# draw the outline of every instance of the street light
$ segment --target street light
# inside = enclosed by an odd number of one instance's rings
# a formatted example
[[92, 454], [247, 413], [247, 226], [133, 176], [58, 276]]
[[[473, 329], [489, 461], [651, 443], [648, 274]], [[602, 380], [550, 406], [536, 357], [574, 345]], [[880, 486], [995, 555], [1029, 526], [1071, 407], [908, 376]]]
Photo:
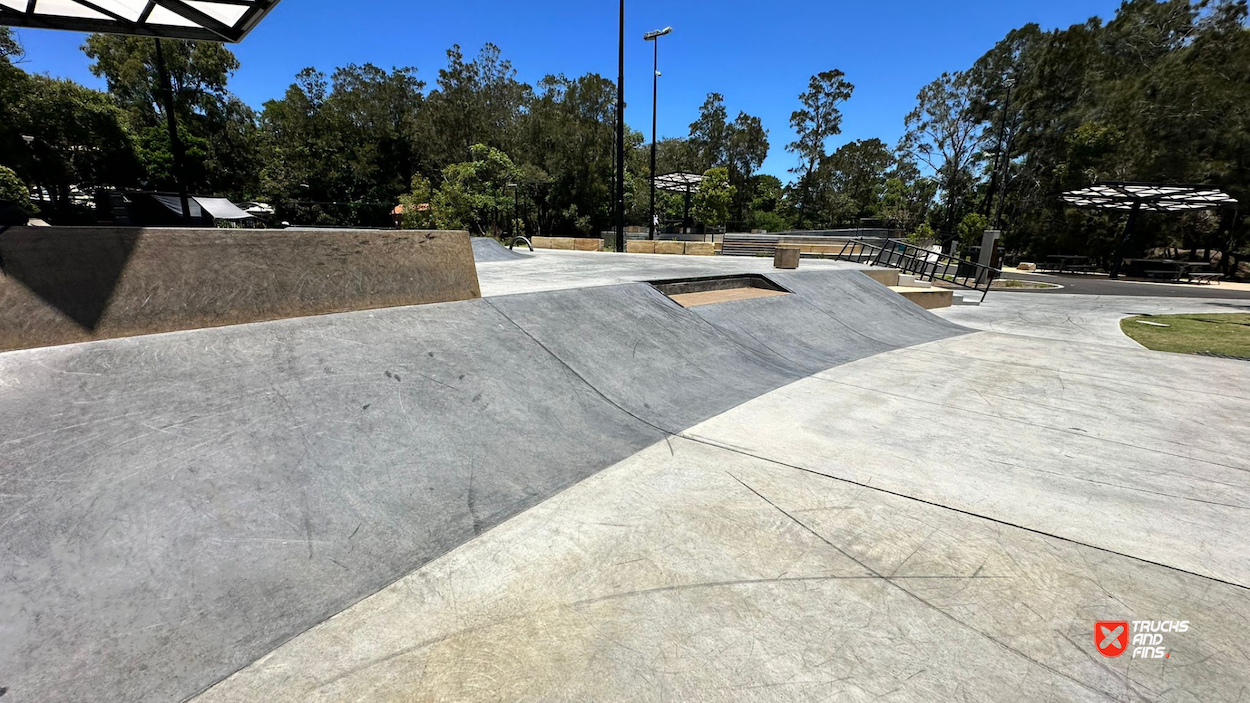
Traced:
[[657, 234], [656, 217], [656, 178], [657, 144], [658, 90], [658, 79], [661, 75], [658, 66], [658, 54], [659, 38], [671, 34], [674, 29], [670, 26], [662, 30], [649, 32], [644, 35], [644, 40], [654, 43], [653, 103], [653, 116], [651, 154], [651, 185], [650, 196], [649, 239], [654, 240]]
[[625, 166], [624, 162], [625, 152], [625, 98], [624, 87], [625, 65], [625, 0], [620, 0], [619, 15], [619, 59], [618, 90], [616, 112], [617, 126], [616, 165], [614, 197], [616, 213], [616, 249], [618, 253], [626, 253], [624, 226], [624, 186]]
[[[1006, 78], [1003, 83], [1006, 88], [1006, 95], [1000, 129], [998, 145], [999, 151], [995, 159], [992, 194], [994, 190], [998, 190], [998, 202], [993, 225], [994, 229], [1001, 231], [1001, 221], [1007, 192], [1007, 182], [1009, 178], [1010, 156], [1010, 145], [1006, 143], [1008, 139], [1007, 128], [1007, 122], [1010, 109], [1012, 91], [1017, 81], [1013, 78]], [[1000, 174], [1002, 180], [999, 184]]]

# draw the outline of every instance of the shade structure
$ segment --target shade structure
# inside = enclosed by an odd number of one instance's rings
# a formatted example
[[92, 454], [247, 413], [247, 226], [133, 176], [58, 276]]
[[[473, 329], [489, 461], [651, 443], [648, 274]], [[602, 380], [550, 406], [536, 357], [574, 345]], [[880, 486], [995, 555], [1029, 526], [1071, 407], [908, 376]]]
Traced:
[[279, 0], [0, 0], [0, 25], [37, 28], [236, 43], [240, 41], [277, 5]]
[[1238, 205], [1237, 201], [1217, 188], [1208, 186], [1119, 182], [1108, 182], [1064, 193], [1062, 197], [1064, 201], [1077, 207], [1131, 211], [1135, 209], [1142, 211], [1167, 213], [1209, 209]]
[[706, 176], [690, 173], [672, 173], [664, 175], [656, 176], [655, 182], [657, 189], [669, 192], [684, 193], [696, 192]]
[[1114, 263], [1110, 273], [1112, 279], [1119, 278], [1124, 259], [1124, 252], [1131, 240], [1138, 214], [1142, 212], [1173, 213], [1213, 209], [1238, 205], [1238, 201], [1217, 188], [1199, 185], [1117, 182], [1105, 182], [1093, 186], [1064, 193], [1062, 197], [1064, 201], [1077, 207], [1124, 211], [1130, 213], [1123, 235], [1114, 255]]

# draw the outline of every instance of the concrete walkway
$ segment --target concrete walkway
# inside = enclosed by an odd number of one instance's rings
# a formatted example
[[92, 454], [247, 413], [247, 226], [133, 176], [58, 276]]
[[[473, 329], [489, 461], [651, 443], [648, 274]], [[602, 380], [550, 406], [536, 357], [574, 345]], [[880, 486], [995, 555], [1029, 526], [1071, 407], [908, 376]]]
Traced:
[[[621, 255], [605, 252], [582, 252], [555, 250], [539, 250], [532, 253], [525, 252], [525, 259], [513, 261], [478, 261], [478, 271], [483, 295], [487, 297], [544, 291], [603, 286], [634, 282], [751, 273], [770, 273], [775, 271], [772, 257], [707, 257], [635, 254]], [[843, 262], [803, 260], [803, 271], [856, 270], [864, 267]]]

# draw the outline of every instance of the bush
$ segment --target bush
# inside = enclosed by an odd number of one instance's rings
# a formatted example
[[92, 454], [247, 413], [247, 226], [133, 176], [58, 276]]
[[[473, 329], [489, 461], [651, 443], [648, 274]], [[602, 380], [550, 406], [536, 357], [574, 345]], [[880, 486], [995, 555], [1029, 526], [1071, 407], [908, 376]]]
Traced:
[[0, 200], [12, 202], [29, 215], [37, 214], [37, 209], [30, 197], [30, 190], [11, 168], [0, 166]]

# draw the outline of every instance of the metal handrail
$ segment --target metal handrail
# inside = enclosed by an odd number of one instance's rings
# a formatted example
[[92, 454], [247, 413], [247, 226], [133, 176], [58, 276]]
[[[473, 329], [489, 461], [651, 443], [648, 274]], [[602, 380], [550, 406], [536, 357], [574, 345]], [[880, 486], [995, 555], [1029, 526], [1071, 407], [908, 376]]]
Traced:
[[[943, 282], [982, 293], [981, 302], [985, 300], [995, 280], [1002, 276], [1001, 270], [947, 254], [931, 251], [903, 241], [890, 238], [885, 240], [880, 246], [861, 240], [847, 241], [838, 257], [842, 260], [852, 260], [847, 254], [847, 248], [858, 247], [861, 253], [853, 259], [864, 263], [862, 252], [869, 250], [876, 253], [867, 263], [872, 266], [882, 266], [897, 269], [922, 281]], [[974, 275], [963, 273], [971, 269]]]

